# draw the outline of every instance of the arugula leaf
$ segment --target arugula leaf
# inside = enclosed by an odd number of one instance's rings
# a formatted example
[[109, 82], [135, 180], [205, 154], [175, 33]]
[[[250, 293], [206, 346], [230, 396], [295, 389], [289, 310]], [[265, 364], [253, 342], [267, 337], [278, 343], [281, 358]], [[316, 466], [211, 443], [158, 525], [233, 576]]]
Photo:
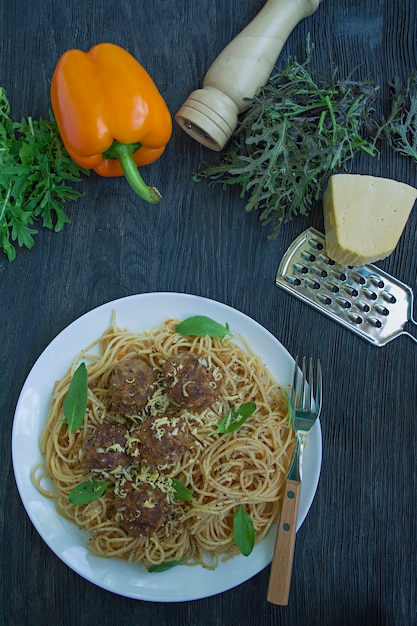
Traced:
[[192, 316], [179, 323], [174, 330], [182, 335], [201, 336], [206, 336], [223, 338], [231, 333], [229, 326], [227, 323], [223, 326], [219, 323], [206, 316]]
[[193, 502], [195, 501], [191, 491], [183, 482], [176, 478], [172, 478], [171, 483], [174, 489], [174, 496], [176, 499]]
[[242, 505], [241, 505], [235, 510], [233, 518], [234, 540], [241, 553], [245, 556], [249, 556], [253, 549], [255, 542], [255, 535], [253, 523], [251, 518]]
[[353, 158], [358, 154], [377, 155], [373, 133], [377, 123], [374, 115], [379, 86], [370, 81], [355, 81], [350, 77], [344, 80], [336, 80], [336, 70], [331, 70], [327, 78], [323, 79], [308, 69], [314, 47], [308, 36], [306, 59], [302, 64], [290, 56], [287, 65], [269, 79], [240, 118], [239, 124], [219, 160], [211, 164], [205, 164], [201, 170], [193, 175], [193, 181], [198, 182], [205, 178], [212, 184], [221, 184], [224, 189], [231, 184], [241, 187], [241, 198], [245, 198], [246, 212], [258, 211], [262, 225], [272, 226], [267, 239], [274, 239], [278, 234], [281, 226], [298, 214], [306, 215], [320, 198], [330, 176], [337, 171], [349, 171]]
[[177, 560], [167, 561], [158, 565], [156, 565], [149, 567], [147, 571], [152, 573], [153, 572], [162, 572], [170, 569], [184, 562], [187, 558], [186, 556], [183, 557]]
[[392, 99], [390, 116], [384, 122], [378, 132], [386, 137], [394, 150], [405, 156], [411, 157], [415, 161], [417, 161], [417, 72], [413, 72], [408, 78], [406, 83], [402, 88], [397, 78], [391, 86], [391, 95]]
[[87, 480], [75, 486], [69, 495], [69, 502], [75, 505], [82, 504], [86, 504], [98, 499], [103, 495], [109, 483], [104, 480]]
[[61, 139], [52, 111], [49, 120], [22, 119], [21, 122], [14, 122], [10, 116], [10, 106], [5, 90], [0, 87], [0, 247], [12, 262], [16, 256], [15, 241], [19, 247], [32, 248], [35, 242], [34, 237], [39, 231], [32, 226], [36, 220], [44, 227], [58, 232], [71, 221], [64, 209], [64, 202], [79, 198], [83, 194], [66, 184], [69, 181], [79, 183], [82, 179], [81, 174], [89, 175], [88, 171], [78, 166], [68, 154]]
[[88, 384], [88, 379], [87, 370], [84, 362], [82, 362], [74, 373], [66, 396], [65, 396], [63, 404], [63, 409], [65, 417], [64, 423], [68, 423], [68, 430], [70, 434], [77, 429], [82, 427], [87, 406]]
[[226, 414], [222, 419], [214, 432], [223, 434], [232, 432], [236, 430], [253, 414], [256, 409], [256, 402], [247, 402], [231, 409]]

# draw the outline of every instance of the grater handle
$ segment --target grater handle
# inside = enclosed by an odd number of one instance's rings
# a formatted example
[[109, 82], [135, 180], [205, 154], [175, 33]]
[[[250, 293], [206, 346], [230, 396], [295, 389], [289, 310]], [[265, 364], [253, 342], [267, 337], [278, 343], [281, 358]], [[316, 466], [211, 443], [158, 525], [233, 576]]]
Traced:
[[417, 338], [415, 337], [411, 334], [405, 331], [401, 333], [401, 335], [405, 335], [412, 339], [416, 344], [417, 342]]
[[[405, 335], [412, 339], [413, 341], [417, 343], [417, 337], [416, 337], [407, 331], [403, 331], [401, 334]], [[408, 321], [417, 326], [417, 321], [411, 316]]]

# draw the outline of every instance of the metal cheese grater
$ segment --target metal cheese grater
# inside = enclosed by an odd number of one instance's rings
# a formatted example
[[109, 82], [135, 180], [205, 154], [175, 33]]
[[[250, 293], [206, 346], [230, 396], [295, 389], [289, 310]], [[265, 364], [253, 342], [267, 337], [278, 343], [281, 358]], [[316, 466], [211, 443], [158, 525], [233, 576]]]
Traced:
[[400, 335], [406, 335], [417, 343], [417, 338], [403, 329], [407, 322], [417, 325], [413, 315], [413, 293], [411, 288], [372, 264], [354, 267], [344, 267], [327, 257], [324, 235], [312, 227], [302, 233], [289, 247], [279, 264], [275, 284], [297, 297], [375, 345], [381, 347]]

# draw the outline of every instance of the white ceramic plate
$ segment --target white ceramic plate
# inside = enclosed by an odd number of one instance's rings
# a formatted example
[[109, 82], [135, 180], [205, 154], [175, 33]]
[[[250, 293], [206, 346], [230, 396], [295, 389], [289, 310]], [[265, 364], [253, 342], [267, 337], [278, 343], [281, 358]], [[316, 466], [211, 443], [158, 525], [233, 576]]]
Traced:
[[[259, 572], [271, 562], [276, 531], [276, 527], [253, 551], [249, 557], [238, 556], [222, 564], [213, 572], [199, 567], [180, 567], [161, 573], [147, 573], [138, 565], [91, 556], [86, 548], [87, 534], [63, 518], [56, 512], [54, 503], [42, 496], [32, 484], [30, 476], [32, 468], [42, 460], [38, 442], [46, 420], [54, 383], [66, 373], [77, 353], [95, 340], [110, 326], [112, 313], [116, 311], [117, 325], [131, 330], [143, 331], [169, 317], [184, 319], [192, 315], [206, 315], [223, 324], [228, 323], [233, 334], [240, 334], [246, 337], [254, 351], [263, 357], [265, 363], [277, 381], [282, 385], [291, 384], [293, 359], [275, 337], [251, 318], [228, 306], [212, 300], [187, 294], [158, 292], [135, 295], [107, 303], [89, 312], [73, 322], [52, 341], [35, 363], [23, 387], [17, 404], [12, 433], [12, 451], [14, 472], [19, 492], [27, 513], [38, 532], [53, 552], [76, 573], [102, 588], [129, 598], [161, 602], [187, 601], [211, 596], [225, 591], [244, 582]], [[315, 495], [321, 467], [322, 447], [320, 423], [318, 421], [310, 434], [303, 459], [303, 478], [297, 528], [303, 523]]]

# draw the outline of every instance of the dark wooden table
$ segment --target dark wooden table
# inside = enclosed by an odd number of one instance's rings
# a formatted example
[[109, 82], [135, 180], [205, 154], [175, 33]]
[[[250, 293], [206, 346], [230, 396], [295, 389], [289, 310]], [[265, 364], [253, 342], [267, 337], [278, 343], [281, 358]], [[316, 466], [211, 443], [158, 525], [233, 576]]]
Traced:
[[[291, 222], [275, 241], [269, 242], [256, 214], [246, 214], [238, 190], [193, 183], [191, 175], [212, 154], [176, 127], [164, 156], [142, 173], [163, 192], [163, 202], [154, 208], [138, 200], [123, 179], [103, 179], [93, 175], [81, 185], [85, 196], [67, 207], [73, 222], [59, 234], [40, 229], [33, 250], [19, 250], [13, 264], [0, 257], [0, 293], [2, 366], [0, 399], [2, 458], [0, 477], [1, 580], [0, 624], [14, 626], [89, 626], [93, 623], [124, 626], [166, 624], [182, 626], [279, 624], [289, 626], [409, 626], [417, 623], [416, 577], [417, 559], [415, 446], [417, 439], [416, 403], [417, 354], [414, 342], [401, 336], [382, 348], [373, 346], [276, 287], [273, 280], [281, 256], [295, 236], [311, 225], [322, 228], [321, 208]], [[155, 603], [124, 598], [91, 584], [68, 568], [49, 550], [28, 519], [16, 488], [11, 461], [11, 431], [18, 395], [34, 362], [51, 340], [72, 321], [98, 305], [122, 296], [153, 291], [187, 292], [219, 300], [248, 314], [272, 332], [293, 353], [315, 354], [322, 359], [325, 382], [325, 403], [322, 416], [323, 460], [319, 487], [308, 517], [298, 533], [290, 601], [286, 609], [266, 603], [269, 567], [242, 585], [214, 597], [183, 603]], [[0, 84], [8, 93], [14, 118], [46, 116], [50, 106], [49, 85], [58, 56], [71, 47], [86, 49], [99, 42], [110, 41], [129, 49], [151, 73], [174, 115], [191, 91], [200, 86], [210, 63], [262, 7], [260, 0], [207, 0], [67, 1], [4, 0], [0, 6]], [[359, 75], [380, 83], [382, 103], [388, 96], [388, 85], [397, 74], [403, 80], [417, 65], [417, 3], [412, 0], [325, 0], [316, 14], [296, 27], [278, 60], [281, 64], [291, 53], [303, 59], [307, 32], [316, 44], [315, 66], [324, 70], [336, 64], [343, 78], [359, 65]], [[415, 289], [417, 284], [417, 212], [414, 208], [397, 250], [379, 265]], [[355, 172], [386, 176], [416, 185], [416, 164], [384, 148], [379, 159], [357, 159]]]

